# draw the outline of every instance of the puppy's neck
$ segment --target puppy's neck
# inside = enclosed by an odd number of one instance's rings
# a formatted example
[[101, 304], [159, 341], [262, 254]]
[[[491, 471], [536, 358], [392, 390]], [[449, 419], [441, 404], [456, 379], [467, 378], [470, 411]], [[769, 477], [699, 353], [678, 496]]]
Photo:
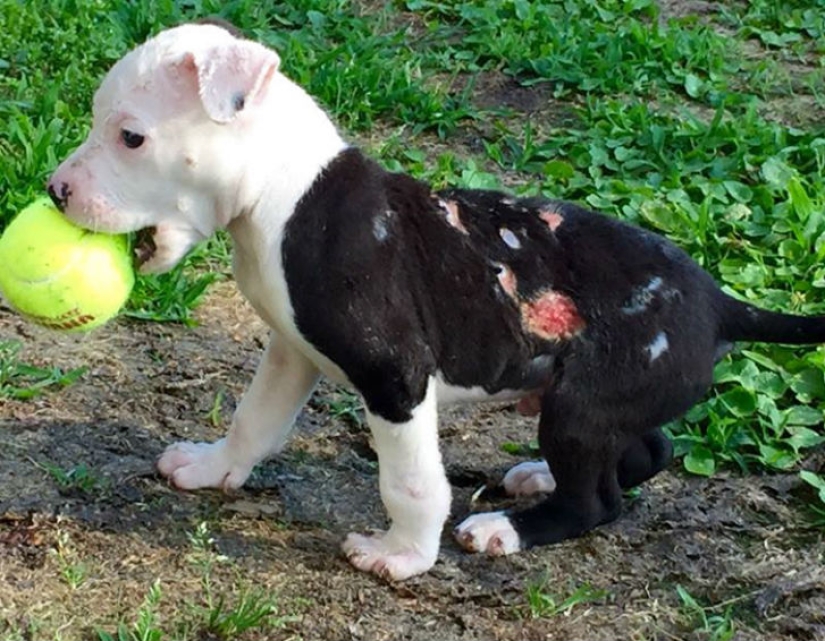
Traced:
[[237, 244], [255, 242], [263, 247], [280, 233], [299, 201], [326, 166], [348, 146], [326, 113], [304, 90], [280, 73], [275, 73], [269, 85], [264, 101], [256, 107], [256, 127], [251, 132], [245, 148], [244, 171], [230, 216], [225, 224]]

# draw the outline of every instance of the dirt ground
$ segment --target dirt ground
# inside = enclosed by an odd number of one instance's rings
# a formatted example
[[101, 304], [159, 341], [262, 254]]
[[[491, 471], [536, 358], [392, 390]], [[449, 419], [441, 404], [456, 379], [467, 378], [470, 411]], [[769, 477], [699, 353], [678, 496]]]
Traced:
[[[225, 424], [253, 372], [267, 332], [228, 281], [215, 287], [199, 311], [200, 326], [194, 329], [119, 321], [84, 337], [61, 336], [32, 327], [0, 307], [0, 339], [21, 339], [25, 362], [64, 368], [90, 367], [80, 382], [32, 401], [3, 401], [0, 426], [0, 627], [8, 639], [90, 639], [96, 629], [112, 630], [119, 619], [132, 621], [156, 578], [163, 591], [158, 620], [173, 623], [180, 613], [203, 599], [202, 577], [189, 536], [204, 522], [214, 541], [213, 588], [230, 598], [246, 588], [259, 588], [278, 597], [280, 614], [290, 616], [282, 628], [246, 632], [242, 639], [702, 639], [701, 624], [681, 607], [675, 586], [681, 585], [702, 604], [718, 606], [708, 616], [730, 610], [737, 622], [736, 640], [825, 639], [825, 545], [820, 534], [808, 527], [798, 507], [796, 476], [690, 478], [674, 467], [646, 485], [619, 521], [576, 541], [498, 559], [462, 553], [445, 528], [442, 553], [435, 568], [424, 576], [394, 585], [352, 570], [338, 550], [346, 532], [385, 525], [377, 489], [377, 471], [366, 430], [351, 420], [335, 420], [329, 410], [340, 392], [324, 385], [300, 417], [295, 436], [282, 456], [261, 466], [244, 489], [228, 496], [218, 492], [184, 493], [172, 489], [154, 472], [154, 461], [167, 444], [178, 439], [216, 439], [225, 429], [216, 423], [215, 400], [220, 394], [219, 419]], [[454, 488], [453, 525], [469, 512], [472, 492], [487, 482], [494, 483], [519, 459], [500, 450], [505, 441], [525, 442], [534, 435], [533, 420], [521, 417], [508, 406], [479, 406], [442, 415], [442, 433], [446, 464]], [[527, 603], [526, 587], [546, 581], [545, 590], [561, 601], [584, 583], [607, 592], [604, 598], [575, 607], [570, 614], [534, 619]], [[83, 465], [93, 482], [63, 487], [49, 466], [66, 471]], [[67, 572], [84, 567], [85, 579], [74, 588]]]

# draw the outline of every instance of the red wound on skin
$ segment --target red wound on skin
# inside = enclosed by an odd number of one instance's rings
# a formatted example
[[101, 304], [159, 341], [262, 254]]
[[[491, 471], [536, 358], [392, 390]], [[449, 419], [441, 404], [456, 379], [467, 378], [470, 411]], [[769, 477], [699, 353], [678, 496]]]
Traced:
[[555, 211], [549, 210], [540, 210], [539, 216], [549, 227], [551, 231], [555, 231], [563, 222], [563, 216]]
[[574, 303], [569, 297], [554, 290], [547, 290], [538, 297], [521, 305], [522, 320], [527, 331], [548, 340], [570, 339], [584, 329], [585, 323], [580, 316]]
[[465, 234], [469, 233], [460, 218], [458, 204], [454, 201], [446, 201], [439, 199], [438, 204], [447, 214], [446, 219], [449, 224], [456, 229]]

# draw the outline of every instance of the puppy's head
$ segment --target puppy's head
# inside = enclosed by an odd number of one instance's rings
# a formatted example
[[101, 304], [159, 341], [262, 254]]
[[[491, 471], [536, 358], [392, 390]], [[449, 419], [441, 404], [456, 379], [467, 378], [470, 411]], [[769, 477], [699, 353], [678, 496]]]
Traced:
[[189, 24], [164, 31], [126, 55], [111, 68], [94, 96], [92, 128], [86, 141], [58, 167], [48, 183], [49, 194], [69, 219], [86, 228], [115, 233], [140, 231], [136, 257], [143, 272], [163, 272], [174, 266], [194, 244], [223, 226], [243, 207], [244, 141], [255, 135], [261, 105], [280, 62], [276, 53], [262, 45], [235, 37], [226, 29], [213, 24]]

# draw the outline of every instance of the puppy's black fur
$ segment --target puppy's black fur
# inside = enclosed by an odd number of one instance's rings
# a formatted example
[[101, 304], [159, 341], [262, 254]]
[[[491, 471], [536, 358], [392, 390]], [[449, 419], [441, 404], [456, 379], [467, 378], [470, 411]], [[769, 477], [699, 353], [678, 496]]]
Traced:
[[393, 422], [405, 422], [424, 397], [429, 377], [439, 374], [451, 385], [482, 388], [491, 394], [505, 390], [523, 390], [542, 395], [538, 443], [557, 481], [557, 490], [541, 504], [509, 515], [524, 547], [564, 540], [618, 517], [622, 489], [638, 485], [668, 465], [673, 449], [658, 428], [695, 404], [711, 385], [713, 364], [737, 340], [801, 343], [825, 342], [825, 317], [800, 317], [763, 311], [728, 297], [686, 253], [657, 235], [567, 203], [536, 199], [516, 199], [491, 191], [453, 190], [433, 194], [428, 186], [407, 176], [386, 172], [355, 149], [347, 149], [330, 164], [300, 202], [284, 233], [283, 262], [298, 328], [316, 348], [339, 366], [363, 395], [369, 410]]

